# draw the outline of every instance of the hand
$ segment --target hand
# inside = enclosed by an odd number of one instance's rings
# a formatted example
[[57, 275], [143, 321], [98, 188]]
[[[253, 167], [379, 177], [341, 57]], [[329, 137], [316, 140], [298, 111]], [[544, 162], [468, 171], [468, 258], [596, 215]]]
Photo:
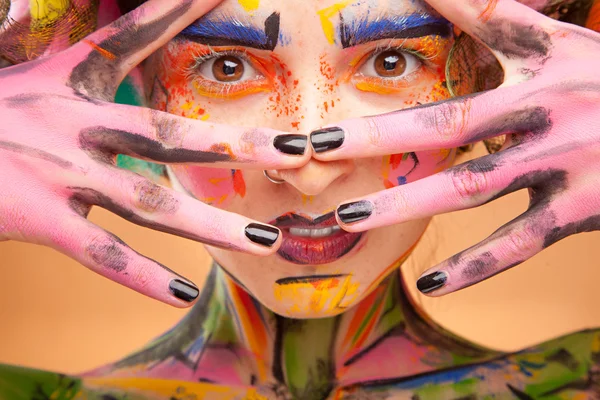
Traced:
[[[153, 110], [112, 103], [117, 87], [130, 70], [195, 20], [217, 4], [219, 0], [151, 0], [134, 11], [68, 49], [53, 56], [0, 70], [0, 188], [0, 240], [19, 240], [53, 247], [98, 273], [139, 292], [175, 306], [188, 306], [198, 295], [198, 289], [191, 283], [164, 266], [137, 253], [116, 237], [85, 219], [92, 205], [98, 205], [137, 224], [216, 246], [259, 255], [269, 255], [276, 251], [281, 241], [279, 231], [241, 216], [213, 208], [188, 196], [158, 185], [134, 173], [115, 167], [116, 154], [124, 154], [160, 163], [198, 163], [227, 168], [292, 168], [304, 165], [308, 156], [289, 155], [282, 152], [296, 145], [292, 152], [302, 150], [306, 143], [292, 135], [292, 144], [285, 145], [289, 137], [269, 129], [248, 129], [223, 126], [184, 118]], [[282, 151], [277, 150], [274, 143], [284, 144]]]
[[[337, 210], [338, 223], [347, 231], [360, 231], [482, 205], [520, 189], [529, 189], [530, 203], [527, 211], [495, 232], [485, 240], [426, 271], [416, 284], [421, 291], [436, 296], [446, 294], [474, 284], [521, 263], [560, 240], [574, 234], [600, 229], [600, 101], [600, 34], [586, 29], [552, 20], [512, 0], [471, 0], [467, 1], [427, 0], [430, 4], [464, 31], [484, 44], [494, 53], [505, 71], [505, 81], [498, 89], [378, 116], [345, 121], [337, 125], [343, 130], [345, 138], [329, 143], [342, 144], [339, 148], [319, 153], [316, 157], [324, 161], [457, 147], [506, 134], [507, 140], [501, 151], [454, 167], [421, 180], [348, 202]], [[318, 150], [318, 137], [313, 137], [313, 146]]]

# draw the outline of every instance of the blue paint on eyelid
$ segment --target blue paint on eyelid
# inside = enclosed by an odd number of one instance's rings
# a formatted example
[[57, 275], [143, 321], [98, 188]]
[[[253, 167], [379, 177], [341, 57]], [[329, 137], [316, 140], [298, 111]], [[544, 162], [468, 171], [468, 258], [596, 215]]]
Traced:
[[379, 16], [375, 18], [368, 15], [362, 18], [347, 22], [342, 19], [340, 27], [340, 33], [342, 44], [344, 48], [383, 39], [404, 38], [413, 38], [434, 35], [438, 35], [446, 37], [452, 35], [452, 24], [446, 19], [425, 14], [414, 13], [414, 14], [399, 16]]

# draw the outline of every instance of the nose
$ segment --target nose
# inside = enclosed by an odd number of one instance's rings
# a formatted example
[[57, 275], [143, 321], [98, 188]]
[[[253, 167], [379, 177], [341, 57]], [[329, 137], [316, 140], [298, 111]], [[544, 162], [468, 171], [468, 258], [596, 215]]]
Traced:
[[303, 194], [309, 196], [316, 196], [320, 194], [335, 181], [340, 179], [352, 173], [355, 167], [354, 160], [347, 160], [323, 162], [313, 158], [301, 168], [285, 170], [268, 171], [269, 175], [273, 178], [284, 181], [288, 184], [294, 187]]

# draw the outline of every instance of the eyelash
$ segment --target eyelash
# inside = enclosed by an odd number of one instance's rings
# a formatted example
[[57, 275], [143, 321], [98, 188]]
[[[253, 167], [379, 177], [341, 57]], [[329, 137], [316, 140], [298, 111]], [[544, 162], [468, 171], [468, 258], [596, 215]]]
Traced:
[[[198, 53], [192, 57], [193, 61], [183, 72], [186, 78], [203, 95], [215, 98], [237, 98], [254, 93], [268, 91], [273, 88], [273, 79], [269, 79], [265, 66], [249, 53], [245, 48], [216, 50], [210, 46], [202, 46]], [[382, 94], [396, 93], [404, 89], [414, 79], [414, 75], [422, 71], [423, 66], [433, 65], [432, 60], [440, 55], [439, 46], [422, 46], [429, 39], [421, 37], [414, 46], [408, 46], [407, 41], [415, 42], [411, 39], [405, 39], [400, 42], [393, 39], [383, 43], [379, 43], [351, 64], [353, 67], [342, 81], [351, 81], [358, 90], [376, 92]], [[359, 71], [365, 63], [382, 53], [390, 50], [414, 56], [420, 64], [417, 69], [406, 76], [398, 78], [390, 78], [361, 75]], [[264, 79], [251, 79], [238, 82], [217, 82], [202, 75], [199, 71], [201, 65], [211, 60], [230, 55], [240, 58], [263, 75]]]
[[[199, 92], [205, 96], [217, 98], [235, 98], [262, 91], [268, 91], [271, 86], [271, 81], [265, 76], [267, 75], [258, 61], [245, 49], [230, 49], [217, 51], [210, 46], [206, 46], [197, 54], [193, 56], [193, 63], [182, 71], [186, 77]], [[230, 55], [239, 58], [249, 64], [265, 77], [265, 79], [252, 79], [240, 82], [217, 82], [202, 76], [199, 71], [201, 65], [211, 60]]]

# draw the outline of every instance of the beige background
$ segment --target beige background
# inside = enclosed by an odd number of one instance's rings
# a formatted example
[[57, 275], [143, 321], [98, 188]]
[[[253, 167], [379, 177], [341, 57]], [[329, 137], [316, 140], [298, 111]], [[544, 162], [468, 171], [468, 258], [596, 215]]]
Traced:
[[[23, 243], [0, 242], [0, 363], [9, 363], [69, 373], [79, 372], [122, 357], [173, 325], [186, 311], [172, 308], [132, 292], [95, 274], [53, 250]], [[600, 233], [594, 232], [569, 238], [550, 248], [525, 264], [469, 289], [438, 299], [429, 299], [418, 295], [417, 300], [434, 319], [448, 328], [477, 342], [505, 350], [514, 350], [568, 332], [600, 325], [600, 270], [597, 259], [600, 255]], [[421, 271], [486, 237], [498, 227], [524, 210], [527, 203], [526, 193], [520, 192], [480, 208], [437, 217], [414, 255], [406, 265], [409, 280], [414, 281]], [[210, 260], [200, 244], [140, 228], [102, 210], [94, 209], [90, 219], [118, 235], [136, 250], [165, 264], [202, 285]], [[480, 146], [471, 156], [483, 152]]]

